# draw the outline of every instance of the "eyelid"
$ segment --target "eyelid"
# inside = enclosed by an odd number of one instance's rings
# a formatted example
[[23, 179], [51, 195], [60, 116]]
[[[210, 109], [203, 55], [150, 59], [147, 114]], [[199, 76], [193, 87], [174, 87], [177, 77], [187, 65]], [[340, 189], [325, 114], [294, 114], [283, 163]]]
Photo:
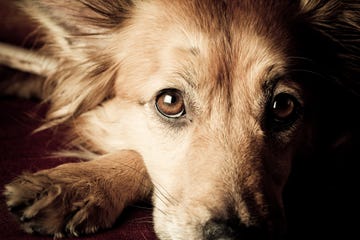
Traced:
[[276, 96], [280, 94], [287, 94], [293, 97], [296, 101], [298, 105], [303, 106], [304, 104], [304, 100], [302, 88], [300, 84], [296, 82], [289, 80], [279, 80], [272, 90], [271, 96], [269, 100], [273, 101]]

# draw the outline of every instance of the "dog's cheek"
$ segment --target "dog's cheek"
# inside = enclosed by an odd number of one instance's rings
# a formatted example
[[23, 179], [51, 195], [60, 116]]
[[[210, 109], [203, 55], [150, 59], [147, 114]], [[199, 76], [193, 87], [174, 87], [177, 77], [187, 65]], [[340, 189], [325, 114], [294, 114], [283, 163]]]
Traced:
[[148, 135], [143, 143], [139, 147], [150, 175], [152, 177], [153, 181], [161, 185], [161, 187], [170, 191], [171, 190], [177, 188], [177, 181], [175, 178], [182, 177], [182, 170], [184, 163], [183, 158], [188, 149], [189, 137], [186, 133], [178, 133], [178, 136], [173, 136], [170, 130], [165, 130], [163, 126], [159, 126], [156, 122], [149, 121], [147, 128]]
[[[152, 171], [153, 182], [155, 186], [153, 198], [154, 207], [154, 223], [157, 234], [165, 239], [202, 239], [201, 229], [212, 216], [213, 212], [223, 213], [226, 209], [223, 190], [226, 184], [222, 181], [222, 171], [218, 164], [208, 158], [210, 155], [215, 158], [216, 152], [212, 152], [211, 149], [217, 149], [207, 144], [203, 144], [208, 147], [207, 152], [211, 154], [204, 153], [203, 148], [197, 149], [191, 139], [191, 134], [184, 134], [182, 143], [176, 143], [181, 148], [172, 149], [172, 155], [150, 163], [149, 167]], [[193, 143], [188, 145], [183, 142]]]
[[125, 149], [131, 149], [139, 152], [143, 149], [142, 144], [149, 145], [147, 141], [149, 134], [148, 127], [147, 129], [146, 115], [142, 106], [138, 104], [125, 101], [115, 98], [84, 114], [79, 117], [74, 124], [75, 132], [79, 135], [80, 141], [89, 143], [101, 152], [108, 153]]
[[81, 123], [78, 127], [82, 135], [98, 146], [105, 152], [111, 152], [126, 149], [136, 150], [143, 158], [150, 175], [159, 182], [168, 182], [167, 175], [172, 174], [174, 169], [180, 169], [181, 162], [181, 158], [186, 151], [189, 140], [188, 131], [172, 131], [170, 126], [166, 125], [155, 112], [155, 108], [150, 104], [139, 104], [138, 102], [116, 98], [102, 105], [103, 106], [89, 112], [82, 117]]

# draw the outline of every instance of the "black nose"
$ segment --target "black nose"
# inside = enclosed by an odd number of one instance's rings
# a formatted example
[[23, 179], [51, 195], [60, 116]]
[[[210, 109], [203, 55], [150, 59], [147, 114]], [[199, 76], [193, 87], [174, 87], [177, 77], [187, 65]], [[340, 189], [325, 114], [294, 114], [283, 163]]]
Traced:
[[237, 239], [245, 240], [270, 239], [267, 235], [265, 230], [259, 227], [248, 227], [241, 223], [240, 219], [234, 218], [229, 220], [220, 220], [214, 219], [209, 221], [204, 225], [203, 230], [203, 235], [204, 239], [209, 240], [239, 240]]

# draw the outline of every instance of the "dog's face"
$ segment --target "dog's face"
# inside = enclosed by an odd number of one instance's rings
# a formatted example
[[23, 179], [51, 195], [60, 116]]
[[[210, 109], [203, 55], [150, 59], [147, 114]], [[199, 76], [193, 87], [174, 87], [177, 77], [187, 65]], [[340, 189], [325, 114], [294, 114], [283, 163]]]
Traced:
[[[279, 232], [284, 217], [281, 198], [282, 190], [288, 176], [297, 138], [302, 128], [302, 112], [304, 101], [301, 83], [294, 80], [288, 72], [288, 39], [281, 36], [287, 28], [275, 17], [269, 26], [258, 8], [235, 3], [223, 8], [222, 4], [213, 2], [207, 4], [198, 2], [198, 6], [179, 1], [175, 2], [148, 3], [136, 11], [134, 19], [113, 38], [117, 61], [122, 65], [116, 80], [115, 98], [107, 103], [105, 116], [112, 120], [102, 121], [112, 123], [97, 129], [106, 129], [97, 145], [134, 149], [142, 155], [154, 185], [155, 223], [156, 231], [162, 239], [200, 239], [227, 233], [226, 226], [236, 233], [240, 228], [263, 227], [271, 232]], [[118, 39], [124, 39], [120, 44]]]
[[[127, 16], [120, 26], [104, 33], [104, 37], [92, 37], [87, 44], [97, 43], [99, 47], [91, 53], [94, 60], [111, 63], [111, 98], [94, 110], [82, 114], [78, 121], [78, 131], [102, 151], [110, 152], [122, 149], [132, 149], [141, 154], [154, 185], [154, 218], [156, 231], [161, 239], [231, 239], [249, 235], [253, 233], [275, 235], [283, 230], [284, 218], [282, 192], [290, 172], [292, 160], [300, 145], [308, 140], [310, 130], [305, 123], [307, 98], [304, 88], [307, 84], [294, 74], [297, 66], [292, 64], [297, 52], [295, 38], [291, 29], [295, 21], [295, 11], [303, 5], [279, 1], [137, 1], [127, 6]], [[90, 53], [80, 42], [76, 48], [79, 52], [78, 59]], [[109, 70], [97, 68], [98, 76]], [[54, 113], [69, 111], [70, 105]], [[86, 92], [97, 94], [95, 88]], [[93, 6], [101, 7], [94, 0]], [[64, 53], [69, 48], [63, 46]], [[264, 231], [252, 231], [259, 228]]]

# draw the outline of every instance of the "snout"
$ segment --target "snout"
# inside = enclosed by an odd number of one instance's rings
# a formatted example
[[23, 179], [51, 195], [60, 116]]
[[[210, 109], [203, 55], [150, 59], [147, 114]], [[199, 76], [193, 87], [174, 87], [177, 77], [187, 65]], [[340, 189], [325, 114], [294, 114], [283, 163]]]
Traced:
[[285, 223], [285, 219], [282, 212], [280, 208], [275, 207], [274, 209], [270, 210], [269, 214], [264, 218], [258, 218], [254, 217], [250, 224], [233, 211], [227, 214], [226, 217], [219, 217], [222, 215], [213, 216], [210, 220], [206, 221], [202, 228], [203, 240], [239, 240], [237, 239], [245, 240], [255, 240], [259, 239], [263, 240], [268, 239], [282, 239], [285, 233], [286, 229]]
[[[242, 219], [237, 211], [230, 212], [219, 209], [215, 212], [210, 206], [204, 207], [204, 205], [185, 205], [174, 207], [165, 212], [158, 210], [165, 205], [154, 209], [155, 230], [160, 238], [161, 239], [179, 239], [183, 240], [187, 239], [194, 240], [257, 240], [276, 240], [283, 239], [285, 229], [283, 223], [283, 218], [280, 216], [269, 215], [266, 219], [253, 216], [251, 222], [245, 219]], [[223, 204], [223, 210], [227, 208], [226, 207]]]
[[[225, 240], [238, 239], [242, 240], [271, 239], [281, 239], [285, 229], [285, 217], [282, 199], [282, 189], [288, 173], [277, 162], [285, 158], [272, 157], [265, 148], [267, 146], [261, 137], [247, 137], [243, 129], [244, 136], [232, 136], [230, 132], [226, 134], [227, 138], [222, 140], [218, 137], [223, 135], [219, 133], [206, 134], [218, 140], [202, 142], [203, 138], [196, 138], [184, 158], [174, 160], [169, 163], [178, 163], [175, 167], [167, 168], [168, 172], [162, 171], [158, 174], [152, 176], [159, 177], [154, 180], [162, 184], [155, 188], [154, 196], [154, 215], [155, 231], [161, 239], [178, 239]], [[164, 195], [171, 196], [164, 199]], [[166, 189], [165, 193], [160, 189]]]
[[203, 230], [203, 240], [233, 240], [238, 239], [245, 240], [250, 239], [254, 240], [259, 239], [269, 239], [268, 231], [264, 228], [256, 226], [251, 226], [249, 227], [244, 225], [239, 218], [235, 217], [234, 218], [223, 220], [225, 219], [214, 219], [210, 220], [204, 225]]

